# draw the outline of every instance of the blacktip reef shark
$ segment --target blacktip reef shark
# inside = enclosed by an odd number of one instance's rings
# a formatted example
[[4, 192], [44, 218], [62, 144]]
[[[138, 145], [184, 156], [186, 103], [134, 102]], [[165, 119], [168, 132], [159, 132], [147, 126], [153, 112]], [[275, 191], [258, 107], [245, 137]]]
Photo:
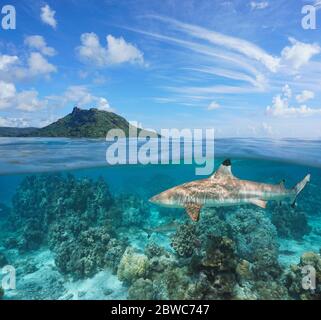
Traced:
[[234, 176], [231, 169], [231, 162], [228, 158], [221, 165], [215, 173], [207, 179], [197, 180], [180, 185], [167, 190], [151, 198], [149, 202], [165, 207], [180, 208], [184, 208], [193, 221], [198, 221], [202, 207], [216, 207], [252, 204], [265, 209], [268, 201], [291, 201], [294, 207], [297, 198], [299, 194], [310, 180], [310, 173], [304, 179], [291, 189], [285, 189], [284, 180], [280, 183], [275, 185], [244, 180], [242, 180]]

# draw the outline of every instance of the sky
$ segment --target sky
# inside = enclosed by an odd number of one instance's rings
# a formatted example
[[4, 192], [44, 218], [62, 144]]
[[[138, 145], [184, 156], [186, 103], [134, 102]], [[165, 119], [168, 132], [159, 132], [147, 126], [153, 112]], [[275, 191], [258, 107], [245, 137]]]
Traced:
[[[165, 128], [214, 128], [217, 137], [256, 137], [321, 139], [321, 40], [321, 0], [260, 0], [256, 1], [240, 0], [229, 1], [195, 0], [59, 0], [52, 1], [28, 0], [0, 0], [0, 10], [5, 5], [14, 5], [16, 12], [16, 30], [6, 30], [0, 27], [0, 126], [42, 127], [69, 113], [76, 106], [86, 109], [93, 107], [118, 113], [130, 121], [138, 122], [141, 126], [158, 130]], [[306, 29], [302, 27], [302, 8], [306, 5], [313, 5], [316, 9], [316, 29]], [[0, 21], [6, 14], [1, 13]]]

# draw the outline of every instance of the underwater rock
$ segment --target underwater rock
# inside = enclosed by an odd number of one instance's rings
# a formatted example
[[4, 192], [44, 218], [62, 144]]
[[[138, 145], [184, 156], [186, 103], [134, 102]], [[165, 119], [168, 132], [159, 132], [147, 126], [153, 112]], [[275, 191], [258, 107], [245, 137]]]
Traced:
[[2, 252], [0, 252], [0, 268], [1, 268], [9, 264], [7, 259], [4, 253]]
[[271, 216], [272, 223], [276, 226], [277, 232], [280, 237], [287, 238], [292, 238], [296, 240], [302, 240], [303, 236], [310, 233], [311, 228], [308, 224], [307, 218], [305, 214], [296, 208], [292, 208], [289, 206], [275, 206]]
[[128, 247], [124, 253], [119, 264], [117, 274], [119, 280], [126, 282], [130, 284], [139, 278], [146, 276], [148, 265], [148, 258], [144, 255], [136, 252], [132, 247]]
[[0, 300], [2, 300], [4, 296], [5, 293], [3, 288], [0, 286]]
[[[289, 291], [289, 293], [294, 299], [309, 300], [321, 300], [321, 255], [314, 252], [305, 252], [301, 257], [300, 261], [298, 265], [291, 265], [290, 270], [286, 273], [285, 278], [285, 284]], [[303, 288], [303, 281], [305, 277], [306, 281], [310, 279], [315, 276], [315, 279], [306, 282], [307, 288]], [[312, 288], [314, 284], [316, 288]]]
[[197, 236], [197, 229], [195, 224], [191, 223], [186, 223], [181, 225], [177, 228], [177, 229], [175, 233], [171, 238], [171, 245], [173, 249], [174, 249], [178, 256], [183, 257], [191, 257], [193, 254], [196, 248], [200, 246], [200, 241]]
[[153, 300], [154, 298], [154, 294], [153, 283], [151, 280], [147, 279], [139, 278], [129, 287], [128, 294], [128, 299], [131, 300]]
[[18, 240], [14, 237], [9, 237], [4, 241], [4, 245], [7, 249], [11, 249], [15, 248], [19, 246]]
[[113, 292], [113, 290], [108, 288], [107, 288], [103, 290], [103, 294], [106, 296], [108, 296], [112, 294]]

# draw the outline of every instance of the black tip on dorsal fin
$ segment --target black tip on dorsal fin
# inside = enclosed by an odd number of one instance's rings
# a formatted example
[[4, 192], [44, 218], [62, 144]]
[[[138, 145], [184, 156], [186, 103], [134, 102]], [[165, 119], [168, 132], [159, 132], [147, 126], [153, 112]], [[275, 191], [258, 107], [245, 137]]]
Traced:
[[229, 159], [227, 159], [223, 161], [222, 165], [227, 166], [231, 166], [231, 160]]

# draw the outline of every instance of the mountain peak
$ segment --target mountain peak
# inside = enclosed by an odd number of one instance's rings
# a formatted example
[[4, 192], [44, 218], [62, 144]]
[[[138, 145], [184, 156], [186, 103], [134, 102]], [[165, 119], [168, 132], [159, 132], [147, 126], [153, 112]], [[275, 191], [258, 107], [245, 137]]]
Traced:
[[[4, 133], [0, 132], [0, 136], [18, 136], [41, 137], [59, 137], [82, 138], [105, 138], [109, 130], [114, 129], [121, 129], [124, 133], [126, 137], [129, 137], [130, 132], [129, 128], [133, 129], [134, 127], [124, 118], [112, 112], [96, 109], [98, 108], [82, 109], [76, 106], [75, 106], [70, 114], [45, 127], [37, 129], [31, 128], [27, 130], [23, 130], [20, 128], [13, 128], [9, 130], [2, 128]], [[138, 135], [142, 131], [147, 135], [154, 136], [156, 134], [136, 127]]]
[[78, 113], [79, 112], [83, 110], [77, 106], [75, 106], [72, 111], [72, 114]]

